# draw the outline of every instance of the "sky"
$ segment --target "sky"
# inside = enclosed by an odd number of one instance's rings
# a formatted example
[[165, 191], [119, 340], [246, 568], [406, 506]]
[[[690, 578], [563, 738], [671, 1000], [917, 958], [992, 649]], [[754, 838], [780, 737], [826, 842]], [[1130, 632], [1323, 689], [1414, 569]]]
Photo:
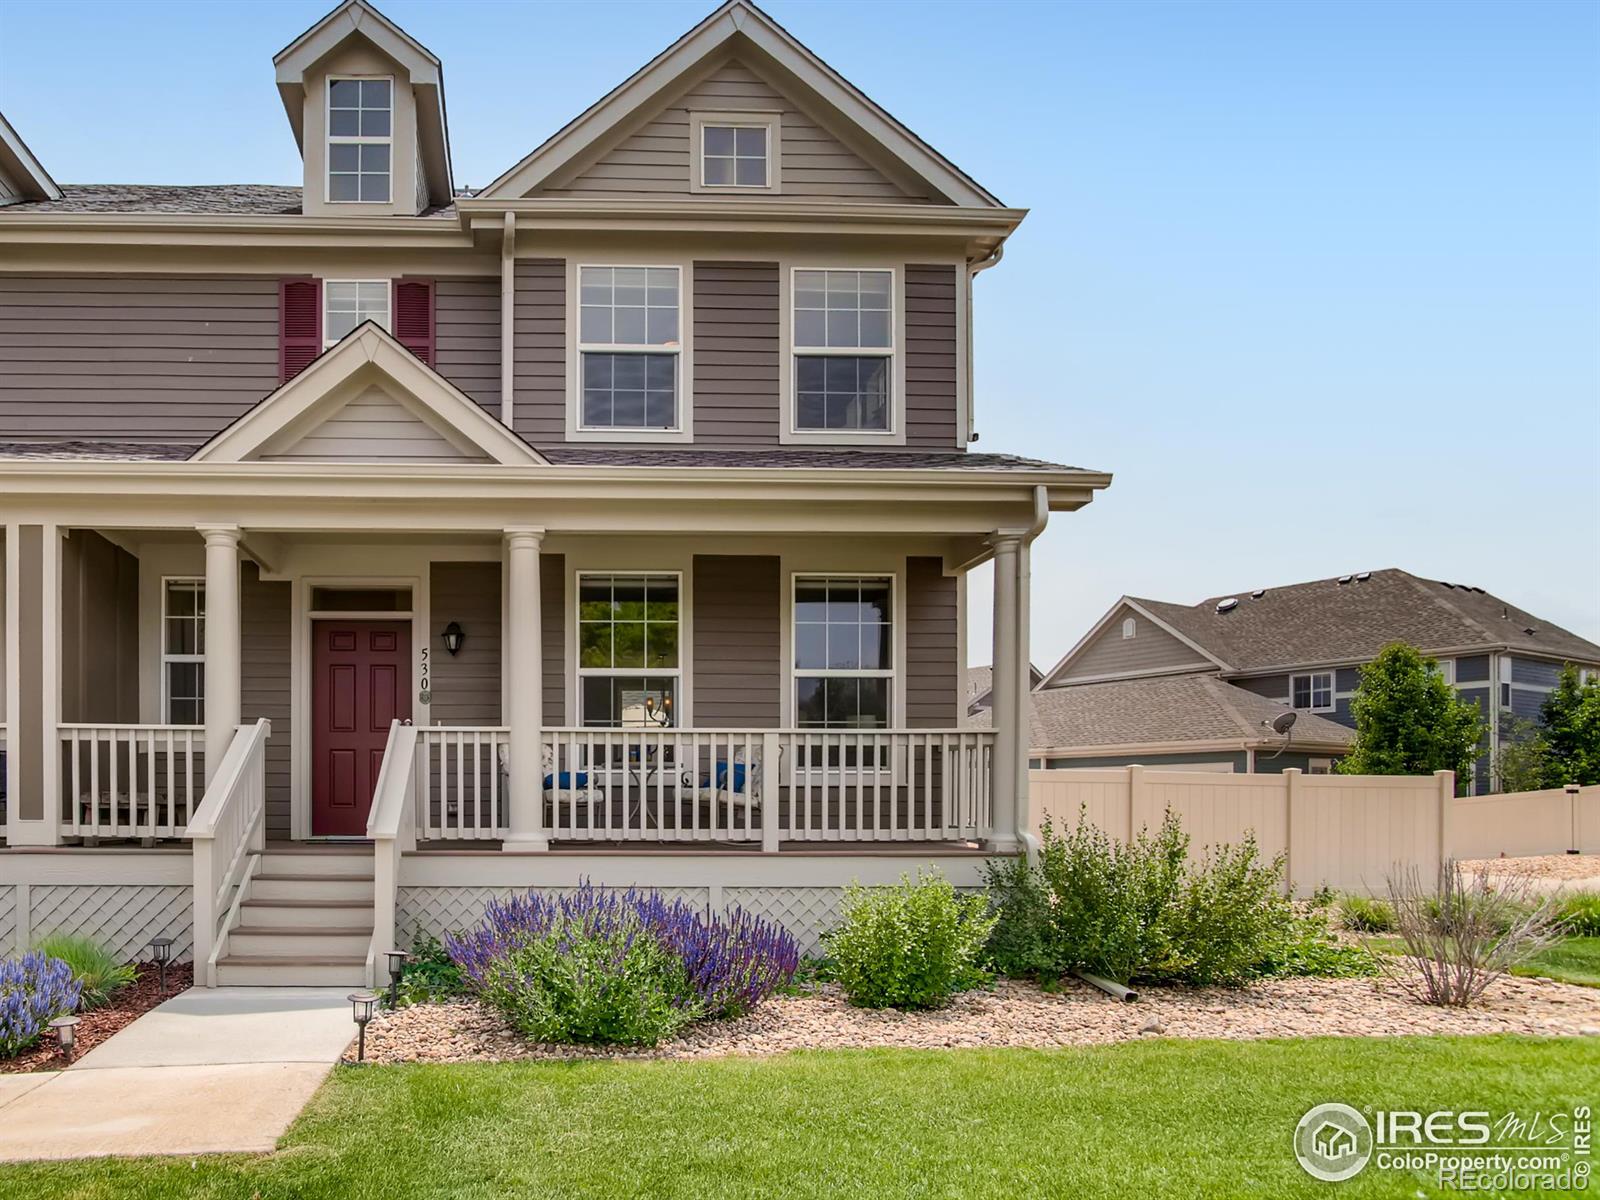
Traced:
[[[799, 39], [1007, 203], [1032, 210], [997, 267], [978, 278], [975, 301], [978, 445], [1113, 472], [1115, 483], [1082, 512], [1056, 514], [1034, 550], [1033, 658], [1048, 667], [1123, 593], [1191, 603], [1213, 595], [1385, 567], [1481, 587], [1600, 642], [1600, 5], [1580, 1], [987, 3], [766, 0], [764, 7]], [[61, 182], [298, 182], [299, 160], [273, 81], [270, 56], [322, 15], [332, 0], [199, 4], [6, 0], [0, 7], [0, 107]], [[701, 18], [712, 0], [602, 3], [379, 0], [382, 9], [443, 58], [457, 183], [484, 185]], [[972, 577], [969, 659], [989, 661], [989, 579]]]

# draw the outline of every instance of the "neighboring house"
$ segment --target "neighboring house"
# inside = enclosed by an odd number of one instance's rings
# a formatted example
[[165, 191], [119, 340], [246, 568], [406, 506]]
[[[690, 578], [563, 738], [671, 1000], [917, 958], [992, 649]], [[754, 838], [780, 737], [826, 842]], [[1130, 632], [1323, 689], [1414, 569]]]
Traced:
[[[1491, 757], [1516, 718], [1535, 720], [1564, 663], [1600, 671], [1600, 646], [1472, 586], [1423, 579], [1393, 568], [1211, 598], [1192, 606], [1124, 596], [1050, 671], [1034, 697], [1042, 713], [1055, 704], [1078, 711], [1084, 688], [1116, 688], [1119, 695], [1147, 699], [1135, 690], [1140, 682], [1214, 679], [1206, 694], [1246, 692], [1277, 708], [1297, 711], [1292, 748], [1304, 752], [1320, 737], [1322, 754], [1334, 753], [1329, 727], [1354, 728], [1351, 706], [1360, 668], [1390, 642], [1409, 642], [1434, 659], [1462, 697], [1478, 703], [1488, 723], [1490, 742], [1470, 784], [1475, 792], [1488, 791]], [[1059, 756], [1075, 760], [1101, 753], [1098, 739]], [[1118, 761], [1151, 761], [1143, 745], [1119, 752]], [[1154, 743], [1178, 740], [1162, 737], [1160, 725], [1151, 731]]]
[[[966, 667], [965, 678], [966, 713], [970, 716], [990, 710], [993, 706], [993, 666]], [[1029, 690], [1035, 688], [1042, 682], [1043, 672], [1030, 662], [1029, 669]]]
[[[970, 344], [972, 286], [1022, 219], [745, 0], [730, 0], [496, 179], [468, 194], [453, 182], [441, 61], [363, 0], [348, 0], [275, 56], [276, 83], [305, 166], [302, 186], [56, 185], [7, 126], [0, 155], [0, 477], [5, 529], [6, 850], [0, 856], [0, 951], [53, 928], [91, 929], [120, 952], [159, 932], [191, 941], [205, 981], [311, 983], [374, 980], [391, 945], [469, 922], [496, 891], [595, 882], [665, 887], [697, 904], [738, 905], [789, 922], [810, 946], [850, 881], [892, 881], [915, 858], [975, 884], [983, 854], [1015, 852], [1026, 796], [1027, 555], [1050, 513], [1083, 507], [1110, 476], [1032, 459], [968, 452], [975, 425]], [[992, 560], [1001, 721], [989, 732], [963, 724], [964, 574]], [[138, 135], [158, 162], [183, 121]]]

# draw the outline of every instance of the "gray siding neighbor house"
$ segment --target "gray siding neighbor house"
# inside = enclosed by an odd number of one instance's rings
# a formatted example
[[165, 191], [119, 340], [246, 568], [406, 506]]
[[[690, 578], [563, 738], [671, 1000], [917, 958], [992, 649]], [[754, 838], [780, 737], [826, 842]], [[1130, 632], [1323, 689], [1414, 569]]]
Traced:
[[[1600, 646], [1473, 586], [1426, 579], [1389, 568], [1275, 588], [1256, 588], [1187, 605], [1124, 596], [1050, 671], [1034, 695], [1036, 725], [1058, 708], [1074, 713], [1106, 687], [1162, 712], [1152, 689], [1176, 689], [1171, 696], [1214, 697], [1218, 688], [1245, 693], [1275, 711], [1294, 710], [1298, 716], [1291, 741], [1296, 750], [1320, 740], [1315, 757], [1338, 754], [1338, 731], [1354, 728], [1351, 701], [1358, 685], [1358, 669], [1387, 644], [1406, 641], [1434, 659], [1462, 697], [1479, 704], [1488, 725], [1488, 743], [1470, 785], [1475, 793], [1489, 790], [1492, 757], [1517, 720], [1535, 720], [1564, 663], [1600, 672]], [[1080, 765], [1101, 741], [1060, 742], [1085, 732], [1079, 724], [1057, 721], [1054, 733], [1035, 732], [1054, 752], [1049, 765]], [[1123, 724], [1129, 743], [1188, 741], [1182, 721]], [[1152, 762], [1141, 745], [1116, 761]], [[1210, 679], [1204, 694], [1195, 688]]]

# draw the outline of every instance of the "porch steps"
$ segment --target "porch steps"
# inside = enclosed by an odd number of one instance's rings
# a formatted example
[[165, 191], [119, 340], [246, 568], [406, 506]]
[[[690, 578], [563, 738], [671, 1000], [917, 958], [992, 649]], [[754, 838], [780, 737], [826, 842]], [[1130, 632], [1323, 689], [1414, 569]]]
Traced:
[[346, 847], [270, 847], [264, 851], [240, 909], [239, 924], [230, 931], [226, 955], [217, 962], [217, 982], [224, 986], [361, 986], [366, 980], [366, 959], [372, 936], [374, 882], [371, 846], [357, 845]]

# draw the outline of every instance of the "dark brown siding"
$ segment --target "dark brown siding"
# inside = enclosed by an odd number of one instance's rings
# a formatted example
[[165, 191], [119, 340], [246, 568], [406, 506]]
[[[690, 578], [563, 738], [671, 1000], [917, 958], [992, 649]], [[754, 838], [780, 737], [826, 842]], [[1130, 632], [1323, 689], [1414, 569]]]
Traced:
[[906, 718], [909, 727], [955, 727], [958, 723], [959, 670], [958, 657], [958, 578], [944, 575], [941, 558], [933, 557], [907, 557]]
[[[502, 723], [501, 704], [502, 625], [501, 618], [501, 564], [493, 562], [432, 563], [429, 644], [432, 667], [430, 718], [436, 725], [497, 726]], [[444, 647], [443, 630], [452, 620], [459, 623], [465, 636], [459, 653], [452, 657]]]
[[260, 580], [258, 566], [247, 562], [242, 569], [241, 596], [241, 717], [246, 724], [264, 718], [273, 724], [266, 751], [267, 837], [286, 840], [290, 835], [290, 803], [292, 728], [291, 707], [291, 583]]
[[61, 542], [61, 711], [66, 722], [136, 723], [138, 719], [138, 559], [93, 531], [78, 529]]
[[957, 440], [957, 339], [956, 302], [957, 272], [955, 266], [906, 266], [906, 394], [907, 446], [928, 449], [960, 449]]
[[540, 598], [543, 651], [543, 717], [545, 725], [555, 727], [566, 724], [565, 700], [566, 696], [565, 587], [564, 555], [540, 554], [541, 592]]
[[0, 275], [0, 436], [8, 438], [89, 438], [197, 443], [207, 440], [277, 386], [278, 282], [272, 277], [94, 276]]
[[777, 444], [779, 434], [779, 269], [776, 263], [707, 262], [695, 262], [693, 298], [695, 441], [700, 444]]
[[565, 261], [560, 259], [517, 260], [514, 278], [514, 429], [535, 445], [558, 443], [565, 438], [566, 352], [565, 318]]
[[498, 277], [466, 279], [439, 278], [435, 284], [435, 364], [440, 374], [498, 417], [500, 407], [500, 282]]
[[695, 725], [706, 727], [776, 727], [781, 723], [781, 574], [779, 557], [699, 555], [694, 557], [693, 672]]

